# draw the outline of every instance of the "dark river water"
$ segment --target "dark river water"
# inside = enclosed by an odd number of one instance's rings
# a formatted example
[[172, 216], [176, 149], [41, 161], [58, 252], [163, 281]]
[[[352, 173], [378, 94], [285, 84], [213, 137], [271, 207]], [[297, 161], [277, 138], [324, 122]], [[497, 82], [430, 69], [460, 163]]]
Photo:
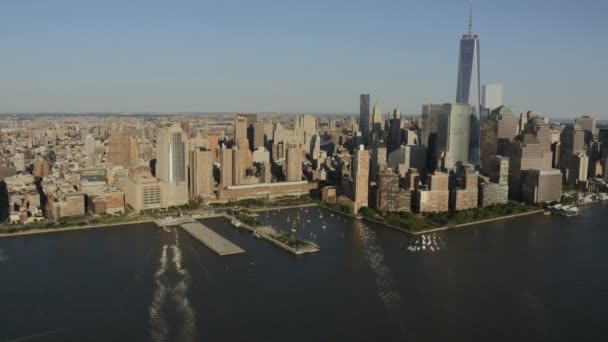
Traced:
[[608, 313], [608, 206], [596, 204], [584, 208], [583, 216], [575, 218], [534, 216], [495, 222], [461, 230], [413, 237], [373, 224], [352, 220], [317, 208], [284, 210], [260, 214], [260, 218], [288, 231], [295, 228], [298, 235], [316, 241], [321, 247], [320, 253], [296, 257], [267, 242], [235, 229], [224, 219], [205, 219], [205, 224], [246, 250], [244, 254], [219, 257], [179, 229], [169, 233], [150, 224], [5, 238], [0, 239], [0, 341], [410, 341], [599, 341], [608, 339], [605, 327]]

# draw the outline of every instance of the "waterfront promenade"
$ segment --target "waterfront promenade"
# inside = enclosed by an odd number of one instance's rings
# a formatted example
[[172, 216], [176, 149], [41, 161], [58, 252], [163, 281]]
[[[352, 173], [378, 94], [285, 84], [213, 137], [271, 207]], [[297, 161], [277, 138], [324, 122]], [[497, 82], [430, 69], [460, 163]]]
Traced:
[[152, 219], [143, 219], [145, 220], [130, 221], [126, 222], [106, 223], [95, 224], [80, 226], [65, 227], [59, 228], [32, 229], [24, 231], [19, 232], [7, 233], [0, 233], [0, 238], [5, 238], [18, 236], [31, 235], [53, 233], [80, 230], [111, 227], [120, 228], [136, 224], [145, 223], [151, 223], [155, 221]]
[[451, 225], [417, 231], [413, 231], [409, 229], [393, 225], [371, 218], [363, 216], [361, 217], [346, 213], [321, 204], [320, 206], [324, 208], [342, 215], [356, 219], [361, 219], [365, 221], [376, 223], [407, 234], [413, 236], [426, 234], [454, 229], [463, 228], [485, 223], [502, 220], [537, 214], [544, 212], [544, 209], [535, 210], [527, 212], [503, 216], [487, 219]]
[[[537, 210], [494, 218], [440, 227], [418, 231], [414, 231], [393, 225], [368, 217], [360, 217], [340, 211], [322, 204], [312, 203], [303, 204], [280, 207], [249, 209], [250, 212], [258, 212], [297, 208], [302, 207], [310, 207], [319, 206], [326, 209], [354, 219], [363, 219], [363, 220], [376, 223], [412, 236], [468, 227], [480, 224], [501, 220], [542, 213], [545, 210]], [[24, 231], [18, 231], [10, 233], [0, 233], [0, 238], [6, 237], [50, 233], [109, 227], [117, 227], [126, 226], [134, 224], [155, 222], [155, 220], [150, 218], [143, 218], [139, 220], [111, 223], [103, 223], [80, 226], [76, 226], [59, 228], [48, 228], [32, 229]], [[225, 214], [217, 213], [208, 213], [203, 215], [193, 215], [191, 219], [201, 219], [219, 217], [225, 217], [231, 221], [233, 217]], [[248, 227], [252, 232], [256, 230], [252, 227]]]

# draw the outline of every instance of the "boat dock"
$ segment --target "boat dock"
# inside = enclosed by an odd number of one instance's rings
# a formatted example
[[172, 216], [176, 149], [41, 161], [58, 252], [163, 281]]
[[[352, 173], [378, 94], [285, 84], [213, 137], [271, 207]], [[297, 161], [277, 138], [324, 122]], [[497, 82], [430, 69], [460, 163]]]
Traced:
[[283, 249], [295, 255], [299, 255], [318, 252], [320, 250], [319, 246], [311, 242], [306, 241], [307, 245], [306, 247], [295, 248], [288, 245], [278, 240], [275, 236], [276, 232], [274, 228], [270, 226], [257, 227], [253, 227], [244, 223], [240, 221], [235, 217], [224, 213], [224, 217], [236, 228], [245, 229], [251, 232], [254, 237], [266, 240]]
[[244, 250], [215, 232], [209, 228], [198, 222], [190, 222], [178, 225], [193, 237], [198, 240], [211, 250], [220, 256], [244, 253]]

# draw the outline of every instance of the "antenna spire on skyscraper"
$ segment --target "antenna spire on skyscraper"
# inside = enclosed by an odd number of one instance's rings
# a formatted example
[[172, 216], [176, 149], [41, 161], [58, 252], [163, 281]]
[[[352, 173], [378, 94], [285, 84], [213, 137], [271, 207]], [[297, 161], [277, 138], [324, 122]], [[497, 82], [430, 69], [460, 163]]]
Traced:
[[469, 30], [469, 35], [473, 34], [472, 33], [472, 15], [473, 1], [471, 0], [469, 1], [470, 5], [470, 9], [469, 20], [469, 26], [468, 24]]

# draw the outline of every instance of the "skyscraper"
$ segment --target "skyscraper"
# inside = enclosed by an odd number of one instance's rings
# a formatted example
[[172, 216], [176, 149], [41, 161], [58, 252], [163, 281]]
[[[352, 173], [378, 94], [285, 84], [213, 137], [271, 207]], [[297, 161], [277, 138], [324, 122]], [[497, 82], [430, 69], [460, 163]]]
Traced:
[[482, 95], [481, 104], [483, 108], [488, 110], [488, 113], [493, 110], [503, 105], [503, 92], [501, 84], [487, 84], [482, 87]]
[[368, 206], [369, 182], [370, 152], [363, 147], [361, 144], [358, 149], [355, 150], [353, 156], [351, 177], [352, 177], [354, 184], [354, 192], [353, 196], [354, 208], [354, 212], [357, 214], [360, 208]]
[[235, 118], [234, 129], [234, 141], [236, 145], [239, 140], [240, 140], [248, 138], [247, 137], [247, 120], [248, 119], [243, 116], [239, 115]]
[[[246, 137], [248, 145], [247, 148], [253, 150], [259, 146], [256, 145], [263, 146], [263, 124], [257, 125], [257, 114], [237, 114], [235, 121], [234, 127], [235, 139], [235, 143], [239, 141], [243, 142]], [[245, 148], [245, 146], [239, 146], [239, 148]]]
[[222, 148], [220, 151], [220, 181], [221, 187], [225, 187], [229, 186], [234, 185], [233, 180], [233, 165], [234, 161], [233, 154], [233, 149], [228, 149]]
[[111, 133], [111, 134], [107, 141], [107, 162], [113, 165], [127, 166], [133, 161], [134, 153], [133, 149], [136, 148], [136, 142], [130, 136], [127, 132], [116, 131]]
[[[444, 155], [443, 168], [450, 170], [455, 166], [457, 162], [466, 163], [470, 158], [470, 152], [469, 145], [471, 132], [470, 131], [471, 106], [464, 104], [448, 104], [443, 104], [441, 112], [436, 113], [437, 135], [435, 149], [435, 155], [438, 159], [440, 155]], [[479, 153], [479, 147], [476, 152]]]
[[481, 164], [483, 170], [488, 167], [491, 156], [498, 155], [506, 156], [511, 142], [517, 134], [518, 126], [516, 121], [515, 114], [510, 107], [500, 106], [491, 111], [488, 117], [482, 124], [480, 135], [481, 149]]
[[187, 176], [186, 139], [185, 134], [179, 124], [175, 124], [169, 127], [162, 128], [157, 137], [156, 156], [157, 154], [156, 174], [158, 179], [166, 183], [167, 187], [167, 202], [169, 206], [176, 206], [183, 205], [188, 203], [188, 183]]
[[363, 141], [367, 144], [370, 132], [370, 94], [360, 94], [360, 112], [359, 123], [361, 134], [362, 132]]
[[469, 19], [469, 30], [468, 34], [463, 35], [460, 41], [460, 47], [456, 101], [457, 103], [470, 104], [472, 108], [472, 114], [470, 120], [470, 135], [469, 158], [470, 163], [477, 165], [480, 163], [479, 138], [479, 116], [481, 108], [480, 103], [480, 76], [479, 43], [478, 36], [472, 32], [472, 7], [471, 7]]
[[373, 110], [372, 121], [374, 125], [379, 124], [379, 125], [383, 125], [384, 124], [384, 120], [382, 116], [382, 112], [379, 103], [376, 102], [374, 106], [373, 105]]
[[302, 152], [300, 148], [294, 146], [288, 148], [286, 153], [285, 168], [285, 180], [289, 182], [292, 181], [300, 181], [302, 177]]
[[383, 128], [384, 128], [384, 119], [383, 119], [381, 110], [380, 105], [376, 102], [374, 106], [373, 105], [372, 118], [372, 124], [371, 128], [373, 136], [374, 142], [377, 141], [381, 140]]
[[209, 194], [213, 192], [213, 151], [205, 150], [201, 148], [198, 148], [190, 152], [190, 180], [191, 184], [190, 191], [190, 197], [195, 199], [202, 194]]
[[585, 154], [585, 131], [577, 124], [566, 126], [560, 135], [560, 150], [559, 165], [564, 177], [564, 181], [572, 185], [577, 183], [580, 166], [579, 167], [580, 161], [578, 157], [579, 154]]
[[583, 116], [575, 118], [575, 124], [579, 125], [585, 132], [585, 140], [587, 143], [593, 141], [596, 133], [596, 121], [593, 117], [586, 115]]

